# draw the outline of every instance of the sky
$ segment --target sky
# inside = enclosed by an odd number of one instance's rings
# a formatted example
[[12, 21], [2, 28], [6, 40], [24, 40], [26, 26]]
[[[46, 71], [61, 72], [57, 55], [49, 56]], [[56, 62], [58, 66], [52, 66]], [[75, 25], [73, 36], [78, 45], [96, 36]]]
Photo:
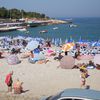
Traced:
[[100, 17], [100, 0], [0, 0], [0, 7], [4, 6], [5, 7], [9, 9], [13, 8], [24, 9], [26, 11], [31, 11], [36, 12], [43, 13], [50, 17]]

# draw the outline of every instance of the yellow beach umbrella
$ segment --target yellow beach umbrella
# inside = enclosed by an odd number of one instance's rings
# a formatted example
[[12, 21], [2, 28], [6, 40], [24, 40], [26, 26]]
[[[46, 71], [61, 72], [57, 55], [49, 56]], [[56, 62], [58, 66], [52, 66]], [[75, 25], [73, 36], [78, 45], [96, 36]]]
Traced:
[[66, 43], [68, 44], [64, 44], [62, 47], [62, 49], [65, 53], [65, 51], [70, 51], [72, 48], [73, 50], [73, 48], [75, 44], [73, 43]]

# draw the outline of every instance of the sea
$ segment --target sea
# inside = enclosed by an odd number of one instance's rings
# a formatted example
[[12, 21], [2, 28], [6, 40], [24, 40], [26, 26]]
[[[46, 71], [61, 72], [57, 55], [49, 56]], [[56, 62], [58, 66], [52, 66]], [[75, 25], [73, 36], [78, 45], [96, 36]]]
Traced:
[[[17, 30], [17, 31], [4, 32], [0, 32], [0, 37], [3, 36], [8, 36], [13, 37], [20, 36], [29, 37], [38, 38], [51, 39], [55, 39], [57, 38], [62, 40], [63, 41], [68, 40], [70, 39], [75, 41], [79, 41], [80, 39], [86, 41], [96, 41], [100, 40], [100, 18], [72, 18], [72, 23], [78, 26], [76, 27], [69, 27], [69, 24], [62, 24], [52, 25], [42, 26], [30, 28], [29, 27], [27, 32], [21, 32]], [[47, 30], [49, 32], [45, 33], [41, 33], [39, 32], [43, 30]], [[68, 19], [66, 18], [58, 18], [62, 20]], [[55, 30], [52, 28], [54, 28], [56, 27], [59, 28]]]

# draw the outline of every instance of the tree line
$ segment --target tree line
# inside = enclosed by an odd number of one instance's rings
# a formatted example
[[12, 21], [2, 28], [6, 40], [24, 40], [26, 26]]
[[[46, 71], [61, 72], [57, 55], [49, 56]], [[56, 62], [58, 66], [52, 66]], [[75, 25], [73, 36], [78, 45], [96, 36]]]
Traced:
[[27, 18], [48, 18], [46, 19], [50, 18], [44, 14], [43, 14], [36, 12], [27, 12], [23, 10], [15, 9], [17, 8], [9, 9], [8, 9], [4, 7], [0, 7], [0, 18], [5, 19], [9, 18], [14, 19]]

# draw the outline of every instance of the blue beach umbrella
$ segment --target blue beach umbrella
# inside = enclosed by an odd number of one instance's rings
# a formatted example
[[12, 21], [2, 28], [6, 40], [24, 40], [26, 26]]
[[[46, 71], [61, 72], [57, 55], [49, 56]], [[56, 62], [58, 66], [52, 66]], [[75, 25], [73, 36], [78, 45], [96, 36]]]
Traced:
[[68, 44], [69, 43], [73, 42], [73, 40], [71, 36], [68, 40]]

